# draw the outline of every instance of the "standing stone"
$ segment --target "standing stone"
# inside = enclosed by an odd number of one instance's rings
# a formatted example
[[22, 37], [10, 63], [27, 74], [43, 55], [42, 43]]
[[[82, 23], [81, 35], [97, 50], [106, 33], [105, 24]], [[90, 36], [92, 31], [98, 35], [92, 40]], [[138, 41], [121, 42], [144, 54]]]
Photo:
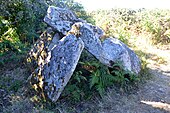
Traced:
[[130, 49], [122, 42], [117, 39], [113, 38], [107, 38], [103, 41], [104, 34], [103, 30], [96, 26], [90, 24], [83, 20], [77, 18], [73, 12], [65, 8], [61, 8], [50, 6], [48, 9], [47, 14], [44, 19], [47, 24], [53, 28], [53, 31], [51, 28], [49, 29], [41, 35], [39, 40], [35, 43], [34, 47], [29, 54], [31, 56], [27, 59], [32, 63], [31, 67], [33, 71], [30, 77], [31, 84], [35, 90], [42, 93], [42, 96], [46, 97], [45, 96], [54, 102], [58, 99], [61, 93], [71, 77], [74, 71], [79, 60], [81, 54], [84, 48], [91, 54], [97, 58], [100, 62], [112, 68], [113, 63], [118, 62], [122, 62], [124, 68], [134, 73], [140, 73], [140, 61], [136, 54]]
[[49, 99], [55, 102], [59, 97], [64, 88], [68, 82], [75, 69], [81, 54], [82, 50], [84, 49], [84, 45], [83, 41], [79, 38], [76, 38], [74, 35], [70, 34], [61, 39], [55, 47], [49, 51], [48, 55], [44, 61], [45, 61], [45, 64], [43, 66], [39, 66], [32, 75], [31, 80], [33, 86], [35, 86], [35, 89], [38, 90], [42, 91]]

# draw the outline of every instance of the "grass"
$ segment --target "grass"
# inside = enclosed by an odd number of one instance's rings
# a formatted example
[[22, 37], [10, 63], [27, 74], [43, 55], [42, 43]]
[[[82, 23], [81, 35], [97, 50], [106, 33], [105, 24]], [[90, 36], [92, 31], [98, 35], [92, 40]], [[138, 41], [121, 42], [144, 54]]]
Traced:
[[[26, 67], [17, 67], [19, 65], [15, 65], [16, 67], [13, 67], [9, 68], [10, 70], [1, 71], [2, 75], [0, 79], [0, 89], [4, 89], [5, 90], [9, 93], [8, 95], [11, 99], [12, 105], [10, 106], [6, 106], [4, 110], [4, 112], [15, 112], [13, 113], [22, 112], [26, 113], [29, 112], [47, 112], [52, 113], [58, 111], [59, 113], [64, 111], [65, 112], [76, 112], [79, 108], [80, 112], [83, 109], [83, 111], [89, 112], [93, 111], [94, 107], [92, 109], [91, 106], [92, 104], [96, 97], [97, 98], [101, 99], [101, 98], [98, 92], [97, 87], [94, 87], [90, 89], [90, 85], [89, 82], [91, 82], [86, 80], [86, 79], [91, 80], [91, 76], [92, 77], [96, 75], [91, 75], [83, 77], [83, 74], [86, 74], [79, 71], [75, 72], [75, 73], [67, 86], [62, 94], [62, 95], [58, 101], [59, 102], [53, 103], [51, 102], [43, 99], [35, 92], [31, 89], [29, 89], [28, 85], [26, 82], [26, 80], [29, 75], [29, 73]], [[121, 82], [118, 82], [116, 86], [121, 88], [121, 90], [128, 91], [134, 88], [134, 84], [129, 85], [131, 84], [126, 83], [121, 87], [117, 85]], [[97, 67], [104, 66], [100, 64], [96, 63], [90, 63], [87, 65], [92, 66], [96, 66], [94, 69]], [[90, 70], [92, 73], [92, 71], [96, 72], [98, 71], [97, 70]], [[86, 103], [88, 103], [87, 108], [84, 105]], [[97, 85], [101, 84], [98, 81], [96, 85]], [[82, 102], [83, 103], [83, 108], [81, 108], [81, 107]], [[107, 91], [106, 87], [106, 92], [103, 94], [105, 95]], [[23, 63], [19, 62], [17, 63], [21, 64]], [[100, 73], [106, 73], [104, 71]], [[98, 75], [96, 76], [100, 76], [102, 75]], [[100, 72], [100, 67], [99, 70]]]
[[[100, 28], [104, 29], [105, 33], [111, 36], [115, 36], [121, 40], [128, 44], [126, 40], [128, 40], [132, 37], [136, 35], [140, 36], [141, 35], [146, 34], [150, 34], [143, 37], [142, 38], [142, 39], [146, 37], [149, 38], [150, 42], [153, 44], [169, 44], [170, 42], [169, 32], [170, 26], [169, 28], [170, 23], [170, 19], [168, 15], [169, 15], [170, 10], [158, 10], [160, 9], [146, 10], [147, 9], [140, 10], [120, 9], [114, 9], [110, 10], [101, 10], [90, 12], [90, 13], [92, 16], [96, 21], [96, 25], [102, 27]], [[147, 37], [150, 35], [152, 37]]]
[[[158, 21], [162, 20], [162, 17], [151, 14], [155, 11], [150, 11], [150, 13], [144, 10], [144, 12], [139, 12], [135, 13], [129, 17], [128, 13], [125, 9], [125, 16], [120, 15], [112, 16], [113, 12], [104, 13], [103, 17], [107, 18], [107, 22], [105, 19], [100, 19], [101, 13], [95, 14], [96, 24], [101, 27], [106, 31], [107, 35], [116, 36], [125, 43], [135, 50], [142, 62], [142, 70], [139, 77], [133, 78], [136, 82], [128, 82], [127, 78], [120, 74], [117, 76], [117, 80], [114, 84], [108, 85], [109, 87], [104, 88], [105, 92], [103, 94], [103, 84], [101, 85], [102, 82], [98, 80], [106, 76], [104, 75], [108, 73], [104, 69], [106, 68], [99, 65], [101, 64], [95, 64], [91, 63], [87, 64], [81, 64], [81, 66], [84, 66], [84, 69], [77, 69], [72, 78], [66, 87], [62, 95], [59, 100], [55, 103], [45, 100], [38, 96], [31, 88], [29, 89], [26, 83], [26, 80], [30, 74], [27, 69], [23, 65], [26, 54], [21, 54], [11, 53], [1, 56], [0, 65], [2, 67], [0, 70], [1, 77], [0, 80], [0, 89], [4, 89], [8, 92], [11, 99], [12, 105], [5, 108], [4, 112], [8, 113], [12, 112], [17, 113], [22, 112], [26, 113], [35, 112], [49, 113], [62, 112], [94, 112], [107, 111], [107, 109], [116, 109], [117, 105], [114, 104], [120, 104], [125, 102], [129, 102], [125, 96], [120, 100], [122, 94], [136, 93], [140, 85], [144, 83], [148, 80], [152, 78], [152, 74], [148, 70], [147, 64], [148, 66], [149, 60], [152, 56], [152, 60], [158, 61], [159, 64], [166, 64], [166, 57], [159, 55], [158, 56], [149, 50], [152, 46], [147, 42], [149, 41], [154, 44], [160, 43], [165, 44], [169, 43], [167, 36], [169, 36], [168, 32], [164, 34], [167, 30], [161, 32], [160, 29], [170, 22], [168, 17], [163, 21], [163, 25], [159, 25]], [[152, 23], [157, 23], [153, 25], [149, 19], [151, 17], [156, 20]], [[165, 17], [166, 12], [163, 12], [163, 17]], [[88, 71], [87, 66], [91, 67]], [[128, 17], [130, 20], [126, 21]], [[109, 80], [113, 78], [114, 77], [110, 77]], [[147, 14], [146, 18], [143, 17]], [[166, 25], [167, 29], [170, 28]], [[140, 46], [145, 43], [146, 45]], [[142, 38], [138, 37], [142, 35]], [[147, 41], [144, 43], [141, 41]], [[116, 10], [120, 13], [121, 11]], [[104, 82], [106, 83], [108, 79]], [[163, 38], [163, 42], [161, 42]], [[161, 11], [156, 11], [157, 12]]]

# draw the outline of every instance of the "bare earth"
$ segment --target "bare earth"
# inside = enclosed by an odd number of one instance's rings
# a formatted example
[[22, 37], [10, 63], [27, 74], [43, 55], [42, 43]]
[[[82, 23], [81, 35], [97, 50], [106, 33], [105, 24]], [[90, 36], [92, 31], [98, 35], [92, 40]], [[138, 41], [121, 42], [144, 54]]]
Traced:
[[[141, 51], [147, 55], [145, 57], [148, 63], [149, 72], [151, 73], [150, 78], [141, 84], [140, 83], [139, 87], [134, 90], [128, 92], [128, 93], [116, 88], [111, 88], [113, 89], [108, 90], [107, 95], [102, 99], [97, 98], [99, 97], [94, 97], [94, 99], [87, 102], [81, 102], [79, 103], [75, 106], [69, 105], [65, 102], [59, 103], [57, 107], [51, 111], [51, 113], [55, 112], [64, 113], [68, 113], [66, 112], [73, 113], [170, 113], [170, 46], [165, 46], [165, 48], [158, 49], [158, 48], [151, 46], [145, 45], [142, 41], [138, 41], [137, 51]], [[19, 77], [21, 77], [25, 75], [24, 70], [22, 73], [20, 68], [16, 68], [18, 69], [13, 69], [16, 71], [9, 71], [5, 72], [5, 76], [12, 75], [18, 75], [16, 79], [24, 79]], [[32, 112], [33, 107], [30, 103], [28, 104], [26, 100], [26, 105], [23, 104], [24, 107], [19, 110], [24, 111], [25, 108], [27, 112]], [[18, 105], [13, 104], [15, 105], [12, 107], [18, 108]], [[35, 113], [39, 113], [41, 111], [34, 111]], [[17, 113], [17, 111], [16, 110], [12, 111]], [[1, 103], [3, 102], [4, 104], [4, 100], [3, 99]], [[8, 72], [9, 74], [6, 73]]]
[[112, 91], [108, 92], [108, 94], [103, 100], [99, 100], [97, 104], [95, 105], [99, 106], [94, 108], [100, 108], [97, 110], [101, 113], [170, 113], [170, 48], [160, 49], [157, 48], [152, 46], [148, 47], [149, 46], [144, 47], [139, 44], [138, 49], [147, 54], [147, 59], [149, 71], [151, 74], [151, 78], [144, 83], [139, 86], [139, 90], [138, 88], [137, 91], [132, 92], [129, 94], [125, 94], [120, 92]]
[[159, 49], [156, 47], [150, 46], [147, 44], [145, 45], [143, 41], [139, 41], [134, 45], [138, 45], [137, 50], [141, 51], [147, 55], [146, 59], [148, 63], [147, 67], [149, 68], [149, 72], [151, 73], [150, 78], [145, 82], [142, 84], [140, 84], [139, 88], [133, 91], [128, 94], [120, 90], [119, 91], [114, 88], [108, 91], [107, 95], [102, 99], [96, 99], [95, 97], [93, 104], [82, 103], [78, 108], [82, 107], [83, 109], [76, 109], [76, 112], [81, 113], [82, 111], [90, 113], [89, 112], [89, 111], [95, 113], [170, 113], [170, 46], [166, 46], [163, 48]]

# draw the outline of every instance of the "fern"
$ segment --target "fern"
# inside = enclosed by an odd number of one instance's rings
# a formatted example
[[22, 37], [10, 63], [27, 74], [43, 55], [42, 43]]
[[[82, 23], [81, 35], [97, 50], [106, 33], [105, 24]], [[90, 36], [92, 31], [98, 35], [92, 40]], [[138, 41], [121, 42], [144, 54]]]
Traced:
[[139, 78], [133, 73], [129, 71], [124, 69], [122, 64], [119, 62], [118, 62], [114, 64], [112, 68], [111, 74], [114, 76], [113, 81], [118, 83], [118, 85], [119, 83], [121, 87], [126, 86], [130, 87], [126, 84], [128, 84], [134, 82], [140, 81], [139, 80]]
[[[122, 63], [115, 63], [112, 68], [109, 68], [106, 66], [97, 61], [93, 61], [91, 62], [79, 62], [80, 66], [74, 73], [71, 79], [68, 84], [68, 85], [65, 89], [65, 91], [63, 95], [66, 97], [73, 97], [74, 102], [75, 101], [79, 101], [83, 99], [87, 99], [91, 98], [91, 96], [97, 93], [102, 97], [103, 97], [107, 88], [108, 87], [113, 85], [116, 83], [120, 84], [121, 87], [126, 86], [130, 87], [129, 86], [127, 83], [131, 83], [129, 82], [136, 80], [136, 76], [129, 71], [124, 70], [122, 65], [120, 64]], [[89, 72], [90, 76], [86, 74]], [[84, 71], [85, 70], [87, 71]]]
[[105, 89], [102, 84], [98, 84], [97, 86], [96, 84], [96, 89], [100, 95], [102, 98], [105, 92]]
[[105, 66], [97, 62], [98, 63], [94, 62], [91, 64], [96, 67], [96, 71], [95, 69], [94, 72], [91, 74], [90, 85], [91, 90], [93, 86], [95, 89], [95, 91], [96, 89], [102, 98], [105, 91], [105, 89], [109, 86], [113, 84], [113, 81], [114, 77], [110, 74], [109, 73], [108, 67]]
[[74, 76], [73, 76], [76, 81], [77, 79], [78, 83], [79, 83], [84, 80], [87, 81], [87, 80], [83, 75], [82, 77], [82, 72], [80, 71], [76, 72], [75, 72]]
[[99, 82], [99, 77], [97, 76], [92, 76], [90, 83], [90, 89], [96, 84]]

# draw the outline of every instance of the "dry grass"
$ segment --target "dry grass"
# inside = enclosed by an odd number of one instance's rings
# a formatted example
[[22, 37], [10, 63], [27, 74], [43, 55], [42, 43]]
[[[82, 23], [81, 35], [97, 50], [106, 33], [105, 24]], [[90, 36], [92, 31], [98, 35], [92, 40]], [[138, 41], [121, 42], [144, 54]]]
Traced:
[[[14, 89], [12, 89], [8, 92], [8, 96], [10, 96], [10, 101], [12, 105], [4, 106], [4, 112], [21, 113], [61, 113], [83, 113], [81, 112], [88, 113], [165, 113], [170, 111], [170, 91], [170, 69], [169, 71], [170, 63], [170, 49], [169, 45], [164, 46], [162, 50], [162, 44], [160, 47], [151, 45], [149, 40], [152, 36], [148, 34], [138, 34], [136, 37], [134, 33], [134, 39], [133, 37], [128, 41], [130, 46], [137, 52], [138, 52], [141, 58], [142, 59], [146, 60], [147, 65], [151, 74], [151, 78], [144, 82], [140, 83], [136, 89], [127, 90], [128, 92], [121, 88], [115, 87], [110, 88], [102, 99], [98, 96], [93, 97], [91, 100], [83, 101], [75, 103], [74, 104], [65, 99], [61, 99], [56, 103], [45, 102], [40, 98], [35, 95], [37, 94], [32, 94], [31, 90], [27, 92], [24, 92], [28, 86], [24, 85], [29, 74], [26, 67], [17, 67], [18, 65], [11, 66], [5, 70], [1, 70], [1, 81], [10, 78], [10, 83], [17, 87], [17, 92], [12, 91], [12, 94], [10, 91]], [[17, 80], [22, 81], [21, 87], [12, 83]], [[4, 81], [4, 85], [6, 85], [5, 89], [8, 90], [7, 81]], [[145, 74], [141, 76], [146, 77]], [[144, 79], [146, 78], [141, 78]]]

